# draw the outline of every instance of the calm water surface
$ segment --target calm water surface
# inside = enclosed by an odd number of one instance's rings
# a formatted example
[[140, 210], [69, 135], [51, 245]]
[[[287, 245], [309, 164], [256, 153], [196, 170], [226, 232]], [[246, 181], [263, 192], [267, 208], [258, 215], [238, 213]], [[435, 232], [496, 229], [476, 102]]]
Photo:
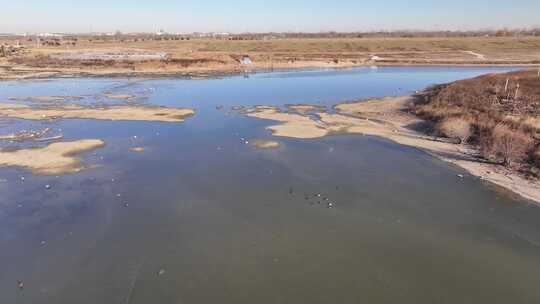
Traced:
[[[360, 136], [336, 136], [318, 140], [277, 139], [284, 145], [278, 150], [261, 151], [244, 144], [242, 139], [271, 139], [265, 128], [272, 122], [245, 117], [229, 110], [233, 106], [265, 104], [282, 106], [289, 103], [311, 103], [327, 105], [362, 98], [407, 94], [433, 84], [509, 69], [446, 68], [390, 68], [325, 71], [280, 72], [207, 80], [66, 79], [1, 83], [0, 98], [56, 95], [85, 97], [72, 102], [91, 104], [122, 103], [104, 98], [102, 92], [138, 95], [137, 103], [196, 108], [197, 114], [183, 123], [109, 122], [86, 120], [66, 120], [54, 123], [0, 120], [1, 134], [31, 128], [59, 128], [67, 140], [99, 138], [107, 142], [106, 147], [81, 155], [85, 164], [98, 166], [78, 174], [62, 176], [36, 176], [17, 168], [0, 168], [0, 303], [426, 303], [540, 303], [540, 208], [467, 175], [462, 179], [456, 176], [464, 171], [437, 160], [420, 151], [377, 138]], [[147, 148], [141, 155], [127, 150], [136, 145]], [[17, 279], [25, 282], [24, 290], [17, 289]], [[35, 143], [18, 143], [21, 148]], [[2, 141], [1, 147], [14, 146]]]

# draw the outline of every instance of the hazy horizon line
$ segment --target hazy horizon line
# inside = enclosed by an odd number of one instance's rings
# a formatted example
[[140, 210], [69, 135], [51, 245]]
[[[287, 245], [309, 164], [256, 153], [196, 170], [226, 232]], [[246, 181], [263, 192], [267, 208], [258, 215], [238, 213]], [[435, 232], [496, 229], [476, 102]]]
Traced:
[[333, 33], [338, 34], [356, 34], [395, 33], [438, 33], [442, 32], [457, 33], [493, 32], [502, 31], [508, 31], [512, 32], [519, 31], [531, 31], [540, 30], [540, 25], [530, 25], [532, 26], [518, 27], [490, 27], [482, 28], [460, 29], [416, 29], [412, 28], [394, 29], [359, 30], [351, 31], [326, 30], [312, 31], [299, 31], [295, 30], [279, 31], [228, 31], [224, 30], [204, 31], [188, 31], [184, 32], [180, 31], [168, 31], [163, 28], [158, 28], [154, 31], [123, 31], [119, 29], [115, 29], [108, 31], [28, 31], [15, 32], [11, 31], [0, 31], [0, 34], [27, 35], [32, 35], [46, 33], [74, 35], [94, 34], [115, 33], [119, 32], [122, 34], [153, 34], [161, 31], [162, 32], [168, 34], [193, 34], [200, 33], [204, 34], [219, 33], [235, 34], [239, 35], [244, 34], [329, 34]]

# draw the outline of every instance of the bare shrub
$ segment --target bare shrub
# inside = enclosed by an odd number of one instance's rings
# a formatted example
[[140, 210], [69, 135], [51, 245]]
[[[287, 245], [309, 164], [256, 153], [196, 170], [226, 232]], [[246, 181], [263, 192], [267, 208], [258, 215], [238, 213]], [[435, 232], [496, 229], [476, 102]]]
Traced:
[[[503, 74], [490, 74], [467, 80], [459, 81], [449, 84], [434, 86], [416, 94], [415, 104], [411, 111], [422, 118], [437, 123], [436, 130], [447, 137], [459, 139], [479, 147], [485, 158], [528, 173], [540, 177], [540, 78], [537, 71], [521, 71]], [[469, 123], [470, 133], [467, 138], [467, 128], [461, 129], [459, 121], [452, 121], [456, 118], [460, 118]], [[515, 94], [519, 83], [519, 96]]]
[[521, 131], [515, 130], [504, 124], [498, 124], [492, 131], [490, 136], [484, 136], [482, 142], [483, 150], [488, 158], [495, 158], [501, 160], [502, 164], [509, 167], [516, 163], [522, 162], [526, 159], [534, 144], [533, 138], [528, 134]]
[[449, 117], [451, 118], [446, 118], [441, 121], [436, 127], [439, 132], [446, 137], [459, 140], [459, 143], [466, 143], [470, 138], [472, 134], [472, 128], [471, 124], [467, 119], [459, 117]]

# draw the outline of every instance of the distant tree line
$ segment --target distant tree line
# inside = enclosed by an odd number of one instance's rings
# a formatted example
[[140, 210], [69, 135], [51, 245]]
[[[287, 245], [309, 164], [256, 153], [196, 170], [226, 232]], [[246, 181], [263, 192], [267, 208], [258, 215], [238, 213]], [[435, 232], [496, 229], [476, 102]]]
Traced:
[[[144, 33], [130, 33], [126, 34], [118, 31], [112, 34], [69, 34], [64, 36], [61, 40], [70, 40], [75, 43], [79, 39], [90, 41], [118, 41], [122, 42], [155, 41], [181, 41], [193, 39], [210, 39], [235, 41], [252, 40], [290, 39], [311, 38], [354, 38], [358, 39], [365, 38], [435, 38], [439, 37], [443, 38], [475, 37], [540, 37], [540, 28], [534, 28], [532, 29], [505, 29], [473, 31], [421, 31], [405, 30], [401, 31], [337, 32], [332, 31], [312, 33], [306, 32], [284, 32], [250, 33], [231, 34], [225, 33], [204, 33], [176, 34], [162, 33], [158, 34]], [[27, 40], [32, 41], [32, 35]]]

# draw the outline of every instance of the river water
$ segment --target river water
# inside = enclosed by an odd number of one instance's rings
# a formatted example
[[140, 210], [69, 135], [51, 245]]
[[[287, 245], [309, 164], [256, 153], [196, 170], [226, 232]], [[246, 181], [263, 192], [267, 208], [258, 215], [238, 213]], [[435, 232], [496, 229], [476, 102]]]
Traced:
[[[1, 82], [0, 100], [38, 96], [82, 96], [72, 102], [85, 104], [124, 103], [103, 97], [103, 92], [136, 95], [135, 103], [194, 108], [197, 114], [182, 123], [124, 122], [77, 120], [47, 122], [0, 119], [1, 133], [48, 127], [63, 134], [66, 140], [102, 138], [107, 146], [81, 155], [84, 164], [95, 167], [77, 174], [58, 176], [37, 176], [18, 168], [0, 168], [0, 303], [407, 303], [540, 303], [540, 208], [469, 175], [414, 148], [404, 147], [380, 138], [354, 135], [333, 136], [317, 140], [301, 140], [272, 137], [264, 128], [273, 122], [246, 117], [229, 109], [234, 106], [277, 105], [304, 103], [327, 105], [364, 98], [409, 94], [430, 85], [511, 69], [507, 68], [392, 67], [375, 69], [327, 70], [264, 73], [208, 80], [154, 79], [61, 79]], [[245, 144], [245, 140], [276, 139], [283, 145], [276, 150], [259, 150]], [[145, 147], [145, 153], [129, 152], [130, 147]], [[0, 142], [1, 147], [12, 147], [14, 143]], [[16, 143], [21, 148], [35, 143]], [[24, 283], [24, 289], [17, 288], [18, 280]]]

